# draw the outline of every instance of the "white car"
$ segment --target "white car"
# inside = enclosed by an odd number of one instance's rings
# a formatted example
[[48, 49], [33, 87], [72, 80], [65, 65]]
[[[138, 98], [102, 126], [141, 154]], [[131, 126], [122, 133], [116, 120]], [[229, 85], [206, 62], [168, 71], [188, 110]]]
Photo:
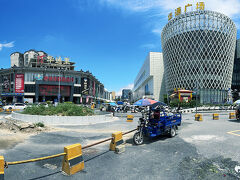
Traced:
[[15, 111], [18, 110], [22, 110], [26, 108], [26, 105], [22, 103], [16, 103], [12, 105], [7, 105], [3, 107], [3, 110], [7, 111], [5, 110], [11, 110]]

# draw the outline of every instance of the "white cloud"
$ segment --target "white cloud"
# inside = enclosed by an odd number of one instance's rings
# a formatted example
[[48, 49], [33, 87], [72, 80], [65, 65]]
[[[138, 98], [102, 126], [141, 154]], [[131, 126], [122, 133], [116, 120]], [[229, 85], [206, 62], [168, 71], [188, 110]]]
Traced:
[[161, 36], [161, 29], [155, 28], [157, 29], [154, 29], [151, 31], [157, 35]]
[[[133, 12], [137, 13], [146, 12], [146, 17], [151, 21], [147, 21], [152, 23], [152, 32], [158, 36], [161, 36], [161, 33], [162, 29], [167, 22], [167, 16], [171, 11], [174, 15], [175, 8], [181, 7], [183, 13], [184, 11], [185, 5], [190, 4], [194, 6], [187, 8], [192, 11], [196, 9], [196, 3], [202, 1], [198, 0], [167, 0], [100, 0], [101, 4], [106, 4], [109, 6], [120, 8], [124, 10], [126, 10], [126, 12]], [[208, 10], [216, 11], [224, 14], [228, 16], [234, 20], [237, 25], [239, 24], [240, 4], [240, 0], [204, 0], [205, 4], [205, 9]]]
[[155, 48], [156, 48], [156, 44], [150, 43], [146, 43], [148, 44], [144, 44], [140, 46], [141, 48], [151, 50]]
[[[149, 11], [155, 9], [155, 10], [159, 10], [158, 13], [162, 14], [166, 12], [167, 11], [171, 11], [177, 8], [177, 7], [181, 7], [183, 12], [186, 4], [192, 4], [194, 9], [195, 7], [197, 2], [200, 2], [200, 0], [181, 0], [183, 1], [175, 0], [166, 0], [168, 1], [162, 0], [120, 0], [122, 1], [116, 0], [100, 0], [101, 3], [103, 3], [129, 10], [137, 12]], [[204, 0], [206, 9], [208, 10], [212, 10], [223, 13], [223, 14], [227, 15], [232, 18], [239, 15], [240, 11], [240, 0]], [[157, 11], [154, 12], [157, 13]]]
[[0, 43], [0, 51], [1, 51], [3, 47], [9, 48], [14, 47], [14, 41], [7, 43]]
[[120, 90], [116, 92], [116, 96], [121, 96], [122, 94], [122, 90], [125, 89], [133, 89], [134, 85], [133, 82], [132, 84], [128, 84], [128, 85], [122, 88], [120, 88]]

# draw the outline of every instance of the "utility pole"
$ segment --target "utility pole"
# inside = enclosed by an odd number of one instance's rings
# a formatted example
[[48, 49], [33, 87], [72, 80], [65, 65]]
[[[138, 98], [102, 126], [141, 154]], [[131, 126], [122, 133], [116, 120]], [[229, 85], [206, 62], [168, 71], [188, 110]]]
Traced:
[[59, 70], [59, 82], [58, 95], [58, 103], [60, 103], [60, 68]]

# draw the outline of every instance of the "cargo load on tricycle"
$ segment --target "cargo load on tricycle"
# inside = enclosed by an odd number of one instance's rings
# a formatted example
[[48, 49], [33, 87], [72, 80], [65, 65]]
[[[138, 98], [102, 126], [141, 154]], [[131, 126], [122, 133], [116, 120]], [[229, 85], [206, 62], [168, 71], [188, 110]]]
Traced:
[[158, 102], [154, 104], [146, 107], [144, 111], [142, 112], [142, 116], [139, 120], [139, 124], [137, 128], [137, 132], [133, 135], [133, 140], [136, 145], [139, 145], [143, 143], [144, 139], [144, 137], [148, 137], [150, 138], [155, 137], [161, 135], [168, 135], [169, 137], [173, 137], [176, 135], [176, 131], [181, 124], [181, 120], [182, 118], [181, 113], [175, 112], [170, 112], [164, 105], [164, 103]]

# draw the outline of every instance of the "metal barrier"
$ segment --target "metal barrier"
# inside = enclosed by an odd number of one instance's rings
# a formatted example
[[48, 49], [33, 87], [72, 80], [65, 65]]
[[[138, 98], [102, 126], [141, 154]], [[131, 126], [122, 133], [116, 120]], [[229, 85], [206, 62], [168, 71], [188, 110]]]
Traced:
[[[94, 143], [81, 147], [81, 144], [75, 144], [64, 147], [64, 153], [57, 154], [38, 158], [26, 160], [10, 162], [4, 161], [4, 157], [0, 155], [0, 180], [4, 180], [4, 168], [8, 168], [8, 166], [33, 162], [40, 161], [48, 159], [56, 158], [57, 157], [64, 156], [62, 164], [62, 171], [69, 175], [72, 175], [84, 169], [84, 161], [82, 155], [82, 150], [111, 140], [110, 149], [111, 150], [119, 151], [119, 148], [116, 147], [123, 144], [122, 136], [128, 134], [137, 130], [138, 129], [134, 129], [123, 133], [121, 132], [113, 133], [111, 137]], [[120, 144], [118, 143], [121, 142]]]

